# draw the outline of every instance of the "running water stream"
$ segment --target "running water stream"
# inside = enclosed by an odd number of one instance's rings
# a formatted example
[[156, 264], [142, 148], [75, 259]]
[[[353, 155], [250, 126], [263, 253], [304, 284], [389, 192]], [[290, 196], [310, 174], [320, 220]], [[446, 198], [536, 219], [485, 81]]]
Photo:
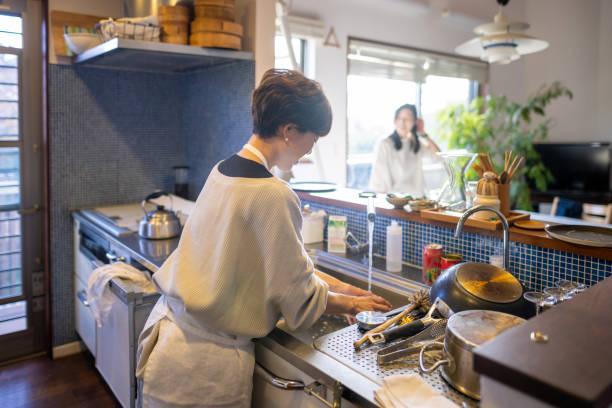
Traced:
[[368, 233], [368, 248], [369, 252], [368, 261], [368, 291], [372, 292], [371, 291], [372, 270], [373, 258], [373, 240], [374, 224], [376, 216], [375, 214], [374, 197], [370, 196], [368, 200], [367, 211]]

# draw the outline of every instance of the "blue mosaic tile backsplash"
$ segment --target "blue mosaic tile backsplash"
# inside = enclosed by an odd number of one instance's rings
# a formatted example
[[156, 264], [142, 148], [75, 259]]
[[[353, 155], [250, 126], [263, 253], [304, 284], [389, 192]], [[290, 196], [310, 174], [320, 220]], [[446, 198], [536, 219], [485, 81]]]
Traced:
[[216, 162], [234, 153], [240, 145], [246, 142], [251, 134], [250, 93], [254, 85], [254, 62], [247, 61], [187, 74], [159, 74], [73, 66], [49, 65], [49, 118], [51, 205], [51, 255], [53, 346], [78, 340], [74, 329], [72, 223], [69, 210], [83, 207], [138, 202], [155, 189], [173, 190], [173, 165], [190, 165], [190, 194], [194, 199], [201, 189], [210, 170]]
[[[521, 243], [510, 242], [510, 272], [532, 290], [541, 290], [545, 287], [552, 286], [558, 279], [567, 279], [591, 285], [595, 284], [612, 274], [612, 262], [606, 260], [539, 247]], [[383, 256], [385, 255], [386, 228], [394, 219], [403, 228], [402, 235], [403, 261], [416, 266], [422, 266], [422, 250], [425, 245], [435, 242], [443, 246], [445, 252], [461, 254], [465, 261], [488, 263], [490, 255], [503, 254], [503, 240], [464, 231], [458, 239], [454, 239], [454, 229], [431, 225], [423, 224], [417, 222], [377, 215], [374, 230], [374, 252]], [[367, 241], [367, 223], [365, 211], [361, 211], [303, 200], [302, 205], [309, 204], [312, 210], [324, 209], [329, 215], [347, 215], [348, 229], [362, 242]]]

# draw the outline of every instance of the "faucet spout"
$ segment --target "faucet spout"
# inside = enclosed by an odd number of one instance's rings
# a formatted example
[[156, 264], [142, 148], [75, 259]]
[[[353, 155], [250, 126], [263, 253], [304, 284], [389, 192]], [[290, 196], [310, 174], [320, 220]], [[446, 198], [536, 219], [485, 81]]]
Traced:
[[470, 216], [479, 211], [490, 211], [496, 213], [499, 217], [502, 223], [503, 231], [504, 234], [503, 237], [504, 252], [503, 257], [503, 269], [509, 272], [510, 262], [509, 237], [509, 225], [507, 220], [503, 214], [498, 210], [494, 208], [490, 207], [482, 206], [477, 206], [469, 209], [463, 213], [458, 222], [456, 228], [454, 236], [458, 238], [466, 221]]

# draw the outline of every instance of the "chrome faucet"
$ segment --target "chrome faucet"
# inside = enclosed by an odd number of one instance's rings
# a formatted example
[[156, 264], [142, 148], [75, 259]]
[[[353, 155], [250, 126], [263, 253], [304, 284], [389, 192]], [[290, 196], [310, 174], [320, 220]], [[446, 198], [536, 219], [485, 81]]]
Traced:
[[479, 211], [491, 211], [497, 214], [502, 222], [503, 229], [504, 233], [503, 238], [504, 251], [503, 264], [503, 269], [509, 272], [510, 262], [509, 234], [509, 225], [507, 220], [503, 214], [497, 209], [485, 206], [477, 206], [471, 208], [464, 212], [458, 221], [454, 237], [458, 238], [465, 222], [471, 215]]

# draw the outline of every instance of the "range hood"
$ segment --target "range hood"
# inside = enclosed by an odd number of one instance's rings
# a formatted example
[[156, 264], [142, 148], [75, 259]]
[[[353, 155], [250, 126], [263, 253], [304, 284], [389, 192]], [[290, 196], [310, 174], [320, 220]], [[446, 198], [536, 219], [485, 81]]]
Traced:
[[96, 46], [78, 55], [74, 60], [75, 64], [106, 68], [111, 68], [164, 73], [183, 73], [196, 71], [214, 66], [235, 63], [241, 61], [252, 61], [254, 56], [252, 52], [210, 48], [206, 48], [157, 42], [133, 40], [129, 39], [114, 38]]

